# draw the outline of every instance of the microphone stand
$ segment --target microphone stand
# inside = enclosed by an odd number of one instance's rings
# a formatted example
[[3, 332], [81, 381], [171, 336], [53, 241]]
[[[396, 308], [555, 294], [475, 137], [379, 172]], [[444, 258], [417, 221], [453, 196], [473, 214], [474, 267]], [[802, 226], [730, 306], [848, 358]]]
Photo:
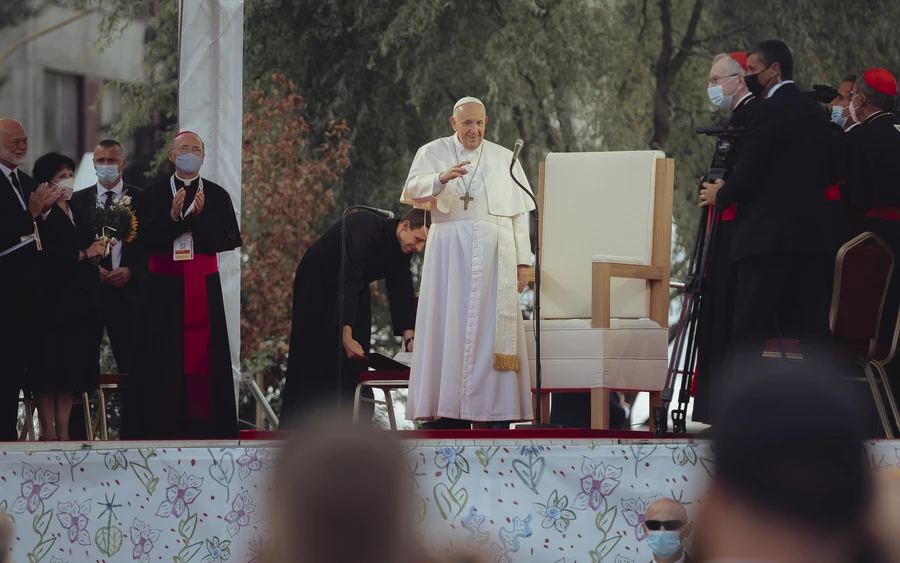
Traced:
[[515, 183], [535, 204], [534, 212], [536, 236], [535, 253], [535, 271], [533, 316], [534, 326], [536, 366], [536, 423], [517, 426], [517, 428], [533, 429], [538, 428], [560, 428], [562, 425], [546, 423], [542, 420], [542, 379], [540, 345], [540, 289], [541, 285], [539, 211], [537, 201], [534, 195], [521, 183], [516, 178], [513, 171], [516, 160], [513, 160], [510, 165], [509, 172], [512, 179]]
[[338, 410], [341, 409], [343, 370], [343, 363], [346, 354], [343, 345], [344, 288], [345, 257], [347, 252], [346, 241], [346, 218], [348, 213], [355, 209], [365, 210], [389, 218], [393, 218], [393, 213], [363, 205], [353, 205], [344, 210], [341, 217], [341, 252], [338, 283], [339, 287], [338, 320], [338, 344], [337, 349], [338, 355], [336, 385], [336, 405]]

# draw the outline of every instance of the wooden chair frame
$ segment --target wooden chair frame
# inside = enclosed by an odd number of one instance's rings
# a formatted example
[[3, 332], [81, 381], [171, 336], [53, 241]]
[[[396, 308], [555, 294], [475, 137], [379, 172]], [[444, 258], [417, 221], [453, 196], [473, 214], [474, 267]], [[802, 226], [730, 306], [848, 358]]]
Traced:
[[[656, 166], [651, 265], [642, 265], [608, 262], [595, 262], [592, 266], [592, 308], [591, 328], [610, 328], [610, 283], [612, 278], [643, 279], [650, 284], [650, 305], [649, 318], [662, 327], [668, 327], [669, 295], [674, 187], [674, 159], [657, 159]], [[609, 429], [609, 387], [591, 388], [591, 429]], [[545, 188], [545, 162], [540, 162], [539, 167], [539, 187], [537, 196], [539, 213], [543, 213]], [[653, 408], [661, 404], [662, 390], [650, 392], [651, 413]], [[544, 221], [539, 221], [538, 241], [543, 242], [542, 235]], [[549, 420], [549, 401], [542, 401], [547, 409], [545, 420]], [[650, 424], [653, 431], [653, 419], [651, 415]], [[531, 277], [532, 282], [535, 274], [532, 268]]]

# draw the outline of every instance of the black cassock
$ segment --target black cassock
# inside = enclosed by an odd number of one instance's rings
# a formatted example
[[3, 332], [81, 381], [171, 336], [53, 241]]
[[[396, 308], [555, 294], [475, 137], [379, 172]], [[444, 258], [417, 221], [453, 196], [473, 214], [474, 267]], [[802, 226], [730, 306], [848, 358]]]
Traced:
[[[340, 344], [338, 326], [339, 273], [341, 254], [341, 225], [339, 221], [308, 248], [297, 269], [294, 285], [290, 350], [282, 407], [282, 424], [311, 407], [335, 399], [338, 356]], [[400, 220], [387, 218], [367, 212], [358, 212], [346, 217], [347, 252], [344, 269], [344, 312], [342, 326], [348, 325], [353, 328], [353, 337], [367, 352], [370, 345], [371, 329], [370, 283], [383, 278], [386, 282], [394, 334], [398, 336], [415, 327], [415, 307], [410, 263], [411, 255], [402, 253], [396, 233]], [[359, 380], [359, 372], [365, 369], [360, 362], [343, 360], [342, 403], [349, 404]]]
[[[738, 204], [734, 204], [720, 213], [708, 272], [698, 327], [699, 351], [697, 363], [696, 390], [692, 420], [710, 423], [710, 403], [714, 388], [718, 382], [716, 377], [721, 375], [730, 341], [732, 320], [734, 308], [734, 283], [730, 254], [739, 208]], [[727, 125], [731, 127], [747, 127], [752, 117], [752, 111], [761, 100], [752, 96], [741, 101], [735, 109]]]
[[858, 232], [871, 231], [881, 237], [893, 250], [895, 257], [894, 274], [891, 279], [884, 305], [880, 327], [879, 346], [886, 347], [890, 346], [900, 304], [900, 277], [897, 262], [900, 250], [900, 122], [891, 112], [878, 112], [852, 130], [854, 134], [846, 146], [847, 182], [841, 186], [841, 197], [853, 210], [858, 222]]
[[[173, 221], [170, 214], [173, 197], [170, 179], [146, 189], [138, 215], [139, 225], [137, 243], [151, 255], [151, 265], [143, 284], [144, 293], [135, 321], [134, 368], [128, 379], [128, 386], [123, 413], [123, 439], [236, 438], [238, 432], [231, 361], [221, 283], [216, 264], [216, 254], [240, 247], [242, 242], [233, 204], [227, 190], [208, 180], [202, 179], [205, 200], [203, 210], [196, 217], [188, 212], [182, 221]], [[208, 337], [203, 341], [208, 348], [202, 351], [209, 372], [185, 373], [185, 355], [201, 348], [185, 345], [187, 331], [195, 335], [196, 322], [185, 324], [185, 289], [198, 288], [206, 293], [205, 303], [187, 302], [188, 311], [196, 311], [197, 306], [208, 305]], [[172, 261], [174, 240], [187, 231], [193, 233], [194, 263]], [[186, 213], [196, 194], [197, 181], [187, 187], [175, 176], [175, 190], [185, 187], [187, 193], [183, 208]], [[187, 268], [207, 264], [209, 269], [200, 273], [196, 284], [191, 284]], [[173, 275], [172, 268], [184, 267], [184, 275]]]

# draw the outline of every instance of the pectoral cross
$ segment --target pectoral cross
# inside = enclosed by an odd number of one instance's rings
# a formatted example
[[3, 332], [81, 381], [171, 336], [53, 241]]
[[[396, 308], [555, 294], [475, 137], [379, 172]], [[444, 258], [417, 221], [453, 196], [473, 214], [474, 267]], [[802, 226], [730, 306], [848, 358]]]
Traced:
[[468, 190], [467, 190], [465, 194], [459, 198], [460, 200], [464, 202], [464, 210], [467, 210], [469, 202], [473, 201], [475, 199], [472, 197], [470, 197]]

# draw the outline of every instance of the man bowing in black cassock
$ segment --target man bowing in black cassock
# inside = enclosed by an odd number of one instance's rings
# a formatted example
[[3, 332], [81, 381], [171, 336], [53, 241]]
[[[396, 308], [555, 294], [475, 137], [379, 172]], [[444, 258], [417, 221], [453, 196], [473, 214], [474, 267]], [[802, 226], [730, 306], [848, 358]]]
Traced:
[[231, 360], [217, 254], [240, 247], [242, 243], [234, 207], [227, 190], [199, 175], [205, 154], [203, 141], [195, 133], [183, 132], [174, 137], [168, 159], [175, 164], [176, 172], [171, 178], [147, 189], [138, 215], [139, 228], [137, 240], [150, 255], [149, 271], [145, 279], [144, 296], [136, 321], [136, 340], [133, 369], [129, 379], [129, 392], [124, 410], [123, 437], [129, 439], [214, 438], [236, 438], [238, 433]]
[[[346, 219], [346, 250], [344, 258], [344, 310], [340, 318], [344, 351], [349, 360], [363, 359], [370, 346], [371, 328], [370, 283], [383, 278], [386, 282], [394, 334], [403, 337], [405, 350], [412, 351], [415, 322], [414, 298], [410, 262], [412, 253], [422, 251], [426, 242], [430, 219], [422, 209], [411, 209], [399, 220], [364, 211], [349, 215]], [[335, 398], [338, 357], [338, 311], [341, 250], [341, 223], [338, 222], [308, 248], [296, 271], [293, 292], [292, 328], [285, 390], [283, 394], [281, 425], [304, 409], [314, 408], [316, 404]], [[350, 399], [359, 381], [358, 373], [364, 369], [355, 361], [344, 361], [341, 399]]]

